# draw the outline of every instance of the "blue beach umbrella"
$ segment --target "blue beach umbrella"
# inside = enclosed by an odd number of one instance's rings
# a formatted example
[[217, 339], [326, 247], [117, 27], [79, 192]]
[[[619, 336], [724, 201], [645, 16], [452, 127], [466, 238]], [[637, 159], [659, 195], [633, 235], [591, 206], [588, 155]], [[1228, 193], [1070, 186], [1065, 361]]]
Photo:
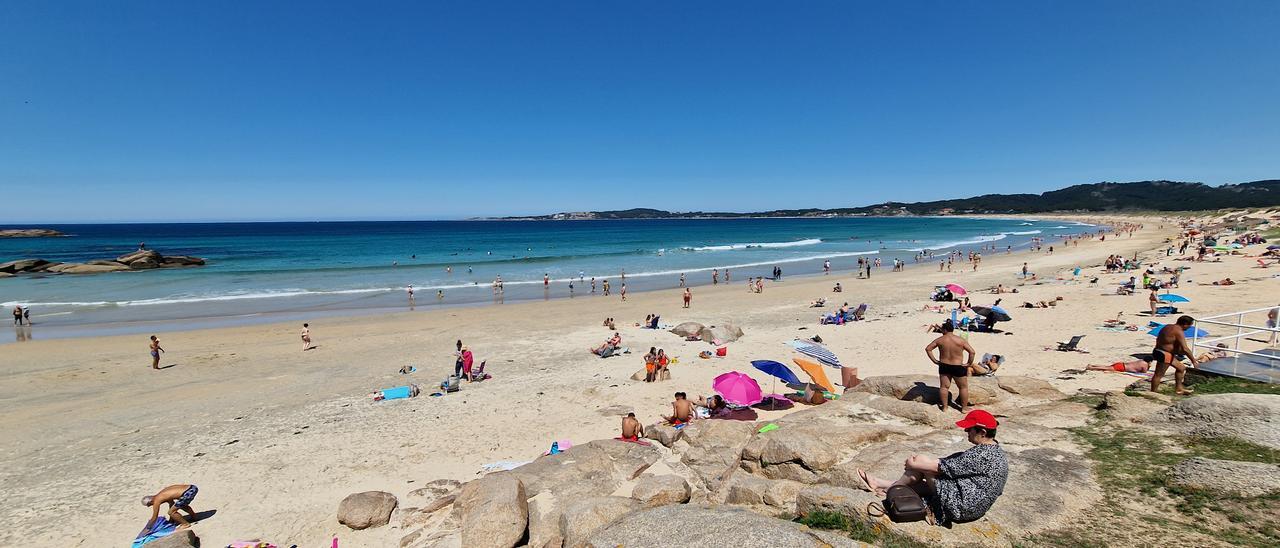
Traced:
[[[1196, 337], [1203, 338], [1208, 336], [1209, 332], [1194, 326], [1192, 326], [1183, 331], [1187, 337]], [[1148, 334], [1154, 336], [1158, 335], [1160, 330], [1164, 327], [1164, 324], [1156, 324], [1156, 326], [1149, 331]]]
[[801, 384], [802, 381], [787, 367], [783, 364], [775, 361], [767, 360], [755, 360], [750, 363], [757, 369], [781, 380], [788, 384]]
[[1190, 302], [1190, 299], [1180, 295], [1176, 294], [1167, 293], [1159, 296], [1160, 300], [1167, 302], [1173, 303], [1186, 302]]

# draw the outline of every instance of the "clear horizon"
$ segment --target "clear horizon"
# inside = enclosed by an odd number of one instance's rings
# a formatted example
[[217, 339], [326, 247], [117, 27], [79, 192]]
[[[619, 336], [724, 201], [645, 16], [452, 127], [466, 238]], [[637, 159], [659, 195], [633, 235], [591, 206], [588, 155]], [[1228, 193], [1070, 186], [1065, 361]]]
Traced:
[[1043, 4], [926, 2], [908, 6], [836, 1], [784, 7], [768, 2], [533, 5], [513, 2], [456, 5], [404, 2], [361, 7], [320, 1], [301, 11], [285, 5], [226, 6], [155, 2], [113, 5], [90, 2], [13, 4], [0, 9], [0, 184], [6, 189], [4, 226], [106, 222], [203, 222], [443, 220], [643, 207], [673, 211], [750, 211], [924, 201], [999, 193], [1034, 193], [1098, 181], [1179, 180], [1214, 185], [1275, 178], [1280, 172], [1280, 42], [1280, 3], [1248, 0], [1224, 5], [1156, 1]]

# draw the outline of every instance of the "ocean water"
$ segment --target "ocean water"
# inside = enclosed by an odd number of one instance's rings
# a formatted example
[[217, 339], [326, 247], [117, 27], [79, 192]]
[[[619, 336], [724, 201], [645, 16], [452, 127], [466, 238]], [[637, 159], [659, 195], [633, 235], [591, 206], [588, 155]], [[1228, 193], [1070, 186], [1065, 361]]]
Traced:
[[[1019, 249], [1036, 237], [1047, 239], [1094, 230], [1088, 225], [1058, 221], [940, 217], [936, 218], [866, 218], [588, 221], [455, 221], [50, 225], [72, 236], [62, 238], [0, 239], [0, 262], [30, 257], [69, 262], [113, 257], [135, 250], [140, 242], [166, 255], [196, 255], [209, 260], [205, 267], [82, 275], [39, 275], [0, 279], [0, 301], [7, 310], [18, 304], [30, 307], [36, 326], [32, 333], [15, 332], [13, 339], [154, 331], [311, 317], [339, 310], [372, 312], [407, 309], [407, 285], [415, 287], [415, 310], [538, 299], [590, 297], [590, 278], [609, 281], [616, 295], [624, 280], [630, 292], [677, 287], [682, 272], [691, 286], [710, 284], [712, 268], [731, 270], [732, 284], [782, 268], [785, 276], [820, 272], [823, 260], [831, 260], [833, 270], [853, 270], [859, 257], [881, 258], [886, 272], [895, 257], [912, 264], [916, 250], [976, 249], [984, 243]], [[491, 283], [501, 275], [506, 291], [496, 296]]]

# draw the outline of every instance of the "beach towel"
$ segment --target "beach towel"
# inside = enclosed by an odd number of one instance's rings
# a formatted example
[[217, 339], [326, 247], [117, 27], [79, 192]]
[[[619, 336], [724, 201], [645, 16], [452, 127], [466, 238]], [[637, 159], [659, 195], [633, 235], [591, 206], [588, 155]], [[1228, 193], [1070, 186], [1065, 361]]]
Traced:
[[149, 528], [142, 530], [135, 539], [132, 544], [132, 548], [137, 548], [150, 542], [169, 535], [175, 532], [177, 525], [166, 518], [162, 516]]
[[411, 394], [411, 388], [410, 385], [382, 390], [383, 400], [389, 400], [409, 398]]
[[762, 427], [758, 431], [758, 433], [761, 434], [769, 432], [776, 430], [780, 428], [778, 424], [774, 423], [770, 423]]
[[802, 341], [797, 339], [789, 343], [798, 351], [812, 357], [829, 366], [838, 368], [842, 366], [837, 357], [830, 350], [823, 346], [814, 343]]
[[533, 461], [504, 461], [506, 460], [483, 464], [480, 473], [484, 474], [501, 471], [508, 471], [532, 462]]

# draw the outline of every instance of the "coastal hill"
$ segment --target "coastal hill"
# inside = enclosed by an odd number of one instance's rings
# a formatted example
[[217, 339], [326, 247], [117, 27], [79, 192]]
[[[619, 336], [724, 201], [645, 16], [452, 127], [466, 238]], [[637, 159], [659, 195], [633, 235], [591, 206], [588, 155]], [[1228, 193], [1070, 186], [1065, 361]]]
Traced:
[[988, 194], [969, 198], [910, 203], [890, 202], [859, 207], [827, 209], [810, 208], [753, 212], [673, 212], [644, 208], [612, 211], [566, 212], [548, 215], [502, 218], [509, 220], [570, 220], [615, 219], [786, 217], [935, 215], [958, 214], [1020, 214], [1065, 212], [1150, 211], [1179, 211], [1280, 206], [1280, 178], [1214, 187], [1202, 183], [1169, 181], [1149, 181], [1122, 183], [1106, 182], [1078, 185], [1039, 194]]

